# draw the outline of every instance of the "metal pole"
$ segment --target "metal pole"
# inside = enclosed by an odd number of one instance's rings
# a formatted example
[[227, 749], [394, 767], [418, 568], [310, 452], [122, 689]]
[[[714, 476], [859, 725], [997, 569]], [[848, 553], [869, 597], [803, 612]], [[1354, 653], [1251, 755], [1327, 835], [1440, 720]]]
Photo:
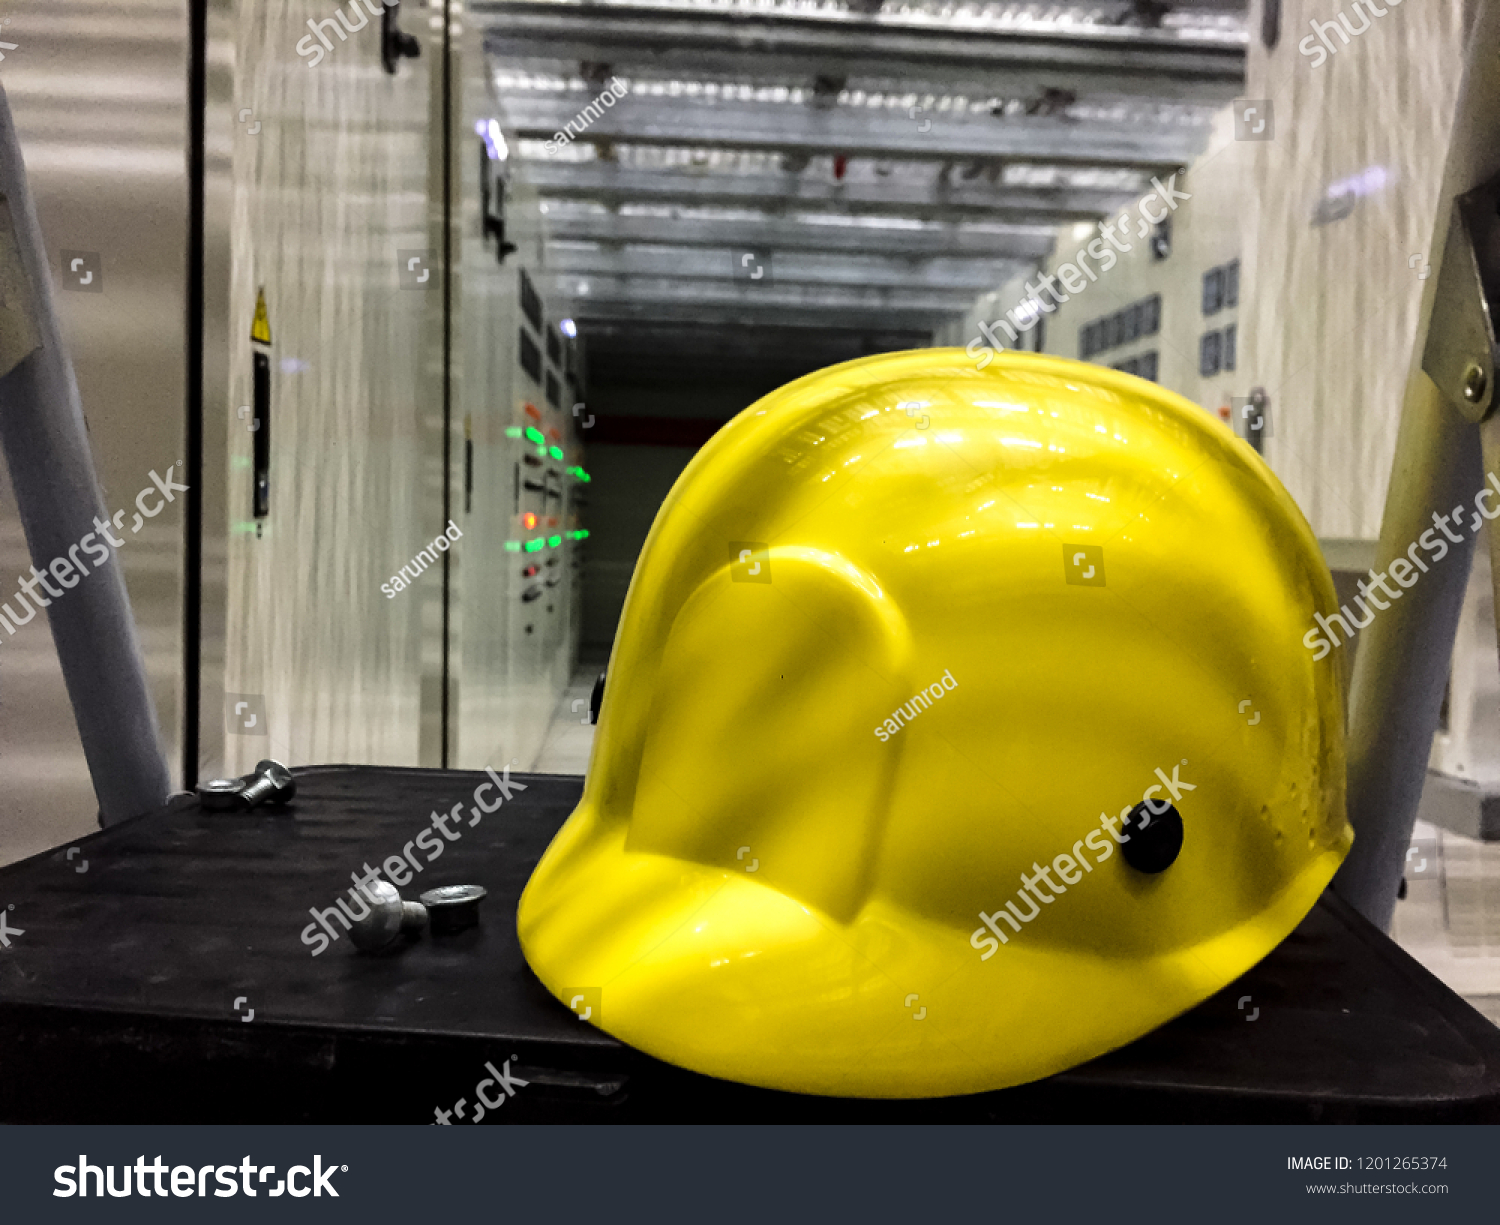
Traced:
[[[98, 542], [95, 519], [106, 519], [74, 377], [53, 307], [47, 262], [8, 101], [0, 87], [0, 436], [34, 567], [44, 571], [91, 535]], [[46, 610], [104, 825], [159, 807], [170, 792], [170, 782], [130, 607], [117, 556], [112, 549], [103, 563], [93, 563]], [[19, 597], [3, 595], [15, 608]]]
[[[1471, 565], [1474, 536], [1465, 522], [1461, 542], [1363, 631], [1352, 681], [1350, 703], [1348, 805], [1357, 840], [1333, 884], [1335, 890], [1383, 930], [1390, 925], [1450, 665], [1457, 624]], [[1434, 514], [1449, 515], [1456, 506], [1472, 507], [1484, 481], [1479, 427], [1466, 418], [1422, 368], [1437, 295], [1452, 289], [1437, 276], [1427, 281], [1405, 396], [1377, 556], [1377, 569], [1383, 572], [1427, 531], [1436, 529]], [[1454, 201], [1500, 172], [1500, 0], [1475, 0], [1469, 7], [1468, 63], [1459, 94], [1432, 245], [1434, 264], [1447, 243]]]

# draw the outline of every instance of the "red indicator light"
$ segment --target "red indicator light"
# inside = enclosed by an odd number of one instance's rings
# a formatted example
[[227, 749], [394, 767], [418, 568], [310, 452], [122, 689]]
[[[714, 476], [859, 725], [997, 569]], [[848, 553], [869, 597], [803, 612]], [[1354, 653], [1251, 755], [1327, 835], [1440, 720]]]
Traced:
[[538, 520], [536, 513], [527, 512], [522, 515], [522, 524], [525, 529], [530, 530], [535, 528]]

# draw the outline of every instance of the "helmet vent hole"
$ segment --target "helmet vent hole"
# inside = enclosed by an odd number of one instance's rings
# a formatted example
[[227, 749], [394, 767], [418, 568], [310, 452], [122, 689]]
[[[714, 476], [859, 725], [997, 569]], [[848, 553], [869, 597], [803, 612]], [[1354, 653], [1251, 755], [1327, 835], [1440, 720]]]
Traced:
[[1120, 848], [1125, 861], [1135, 870], [1147, 874], [1160, 873], [1173, 864], [1179, 855], [1183, 841], [1183, 823], [1180, 815], [1173, 805], [1144, 801], [1135, 806], [1121, 824], [1122, 833], [1129, 836]]

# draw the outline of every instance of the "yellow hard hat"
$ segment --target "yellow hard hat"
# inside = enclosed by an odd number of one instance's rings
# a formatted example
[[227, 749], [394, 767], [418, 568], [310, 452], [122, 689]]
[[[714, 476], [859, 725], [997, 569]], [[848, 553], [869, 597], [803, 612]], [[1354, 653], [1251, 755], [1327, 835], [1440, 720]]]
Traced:
[[620, 621], [583, 797], [541, 860], [521, 899], [517, 924], [526, 959], [548, 989], [623, 1042], [697, 1072], [781, 1090], [864, 1097], [937, 1096], [1002, 1088], [1060, 1071], [1127, 1043], [1205, 999], [1262, 959], [1305, 916], [1347, 852], [1339, 659], [1303, 645], [1314, 615], [1337, 607], [1314, 534], [1255, 451], [1193, 404], [1135, 377], [1042, 355], [1003, 353], [982, 371], [957, 348], [867, 357], [801, 378], [746, 409], [701, 449], [664, 502], [638, 563]]

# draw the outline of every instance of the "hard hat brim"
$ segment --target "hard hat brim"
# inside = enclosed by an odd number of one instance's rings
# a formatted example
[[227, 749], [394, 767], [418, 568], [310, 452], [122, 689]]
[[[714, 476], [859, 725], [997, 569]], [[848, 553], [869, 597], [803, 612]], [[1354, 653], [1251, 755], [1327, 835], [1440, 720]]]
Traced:
[[1346, 855], [1352, 834], [1312, 858], [1271, 903], [1231, 929], [1154, 957], [1127, 959], [1064, 947], [1029, 929], [984, 960], [970, 944], [970, 934], [873, 900], [847, 924], [759, 882], [754, 875], [626, 849], [624, 825], [604, 828], [581, 809], [541, 862], [521, 901], [517, 923], [524, 955], [545, 987], [563, 1001], [586, 989], [598, 1004], [590, 1020], [612, 1036], [664, 1061], [704, 1074], [772, 1089], [823, 1095], [877, 1098], [938, 1097], [1006, 1088], [1054, 1074], [1126, 1044], [1195, 1006], [1242, 975], [1284, 939], [1310, 910]]

